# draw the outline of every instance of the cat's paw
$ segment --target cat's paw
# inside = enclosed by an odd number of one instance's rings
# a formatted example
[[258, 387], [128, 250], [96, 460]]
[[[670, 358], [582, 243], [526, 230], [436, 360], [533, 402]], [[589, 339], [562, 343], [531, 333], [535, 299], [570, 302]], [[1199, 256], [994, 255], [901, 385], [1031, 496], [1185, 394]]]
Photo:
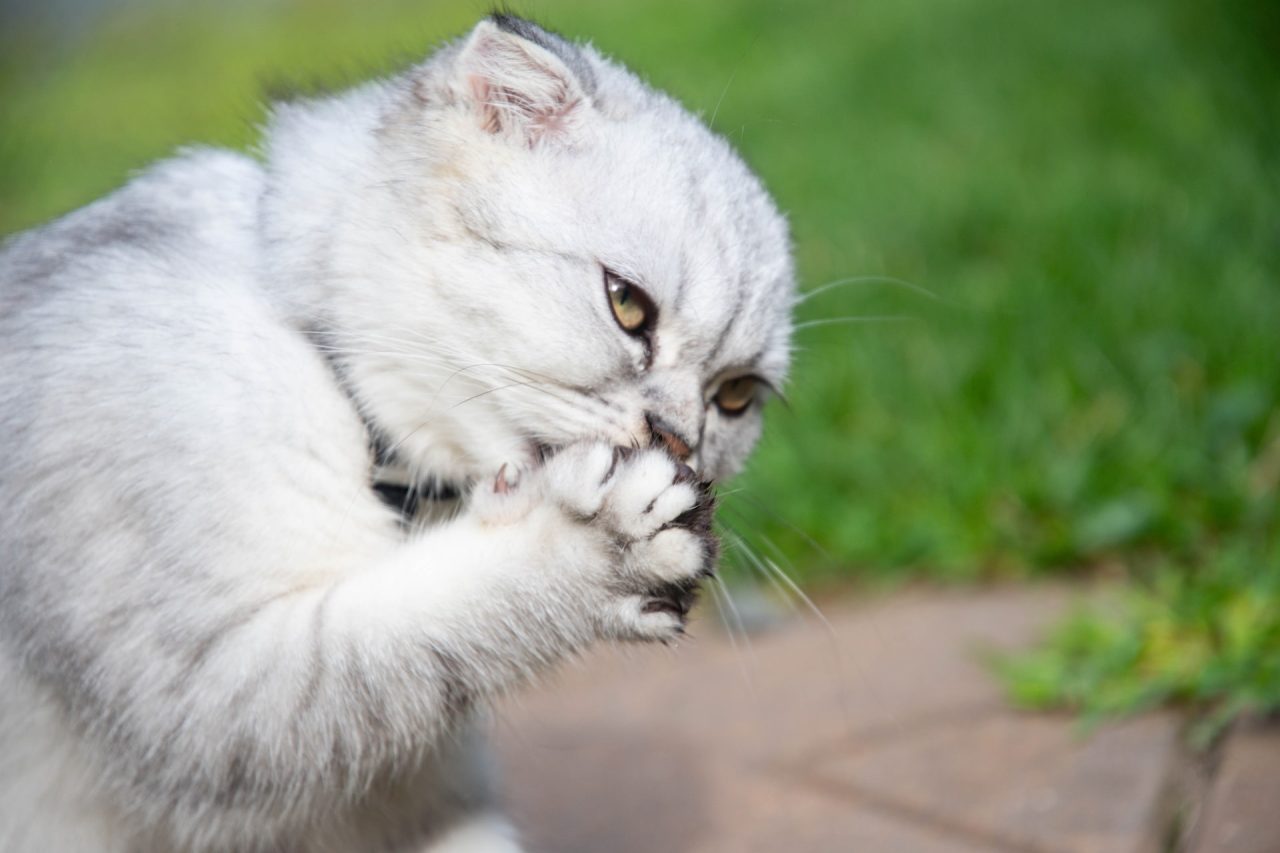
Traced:
[[597, 618], [599, 632], [613, 639], [670, 641], [682, 634], [688, 614], [696, 599], [700, 583], [712, 573], [718, 550], [711, 526], [714, 500], [708, 484], [698, 482], [694, 472], [662, 450], [618, 448], [599, 443], [582, 443], [559, 450], [538, 472], [543, 500], [555, 501], [572, 522], [587, 527], [605, 565], [597, 577], [605, 593]]

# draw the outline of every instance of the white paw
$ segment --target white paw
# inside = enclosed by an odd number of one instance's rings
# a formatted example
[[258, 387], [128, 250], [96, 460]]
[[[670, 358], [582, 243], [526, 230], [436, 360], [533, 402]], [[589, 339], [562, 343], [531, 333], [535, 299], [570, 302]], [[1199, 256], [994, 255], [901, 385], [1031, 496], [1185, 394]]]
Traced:
[[514, 474], [504, 471], [479, 497], [489, 517], [500, 518], [504, 511], [520, 516], [537, 506], [555, 505], [568, 522], [589, 534], [580, 546], [597, 550], [596, 566], [589, 579], [603, 596], [583, 596], [584, 601], [599, 601], [595, 618], [599, 633], [614, 639], [671, 641], [681, 634], [701, 581], [711, 574], [718, 551], [711, 524], [714, 501], [707, 485], [697, 482], [693, 471], [659, 449], [633, 450], [592, 442], [571, 445], [557, 452], [540, 467]]

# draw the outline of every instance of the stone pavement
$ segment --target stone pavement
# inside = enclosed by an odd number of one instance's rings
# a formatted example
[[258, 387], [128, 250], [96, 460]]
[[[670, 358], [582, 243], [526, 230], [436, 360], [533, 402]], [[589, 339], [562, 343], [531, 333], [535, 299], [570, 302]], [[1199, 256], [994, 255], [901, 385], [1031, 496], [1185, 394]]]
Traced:
[[1214, 775], [1211, 789], [1198, 826], [1193, 832], [1195, 853], [1277, 853], [1280, 849], [1280, 724], [1274, 721], [1269, 724], [1251, 720], [1237, 727], [1227, 739], [1222, 751], [1220, 766]]
[[[534, 853], [743, 853], [747, 851], [961, 853], [1154, 853], [1167, 849], [1186, 761], [1177, 717], [1162, 713], [1105, 727], [1084, 738], [1069, 717], [1012, 712], [980, 660], [981, 652], [1024, 646], [1068, 604], [1071, 595], [1060, 587], [899, 594], [866, 604], [825, 607], [830, 631], [802, 615], [736, 644], [708, 618], [694, 624], [693, 639], [676, 648], [602, 651], [546, 686], [526, 692], [505, 707], [497, 736], [510, 810]], [[1280, 797], [1258, 774], [1276, 781], [1280, 743], [1273, 735], [1267, 754], [1230, 740], [1218, 778], [1235, 775], [1239, 788], [1214, 788], [1179, 846], [1199, 853], [1280, 852], [1280, 828], [1258, 825], [1257, 811], [1235, 814], [1242, 797], [1254, 796], [1280, 812]]]

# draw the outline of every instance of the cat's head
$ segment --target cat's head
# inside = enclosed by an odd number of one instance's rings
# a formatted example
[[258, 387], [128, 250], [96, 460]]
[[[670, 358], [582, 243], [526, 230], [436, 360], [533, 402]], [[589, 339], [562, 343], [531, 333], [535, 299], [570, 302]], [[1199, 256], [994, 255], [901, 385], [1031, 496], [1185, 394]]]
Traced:
[[721, 479], [738, 471], [761, 432], [763, 403], [783, 382], [789, 359], [793, 272], [786, 224], [759, 182], [727, 144], [681, 107], [587, 46], [574, 45], [521, 19], [496, 15], [383, 90], [372, 153], [377, 168], [352, 190], [326, 271], [341, 282], [330, 294], [326, 323], [351, 388], [386, 442], [422, 470], [452, 481], [491, 474], [504, 462], [519, 463], [542, 448], [594, 437], [625, 445], [662, 440], [707, 478]]

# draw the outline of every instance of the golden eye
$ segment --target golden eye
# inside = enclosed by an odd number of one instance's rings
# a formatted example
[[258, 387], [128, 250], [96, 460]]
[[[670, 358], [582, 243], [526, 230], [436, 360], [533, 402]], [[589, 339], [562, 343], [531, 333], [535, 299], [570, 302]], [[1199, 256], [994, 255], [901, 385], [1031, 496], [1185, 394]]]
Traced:
[[725, 381], [717, 391], [714, 400], [722, 412], [728, 415], [738, 415], [743, 413], [755, 398], [757, 385], [756, 377], [749, 376], [742, 376]]
[[615, 318], [621, 328], [631, 334], [640, 334], [651, 326], [655, 311], [652, 301], [638, 286], [622, 278], [609, 270], [605, 270], [604, 277], [607, 295]]

